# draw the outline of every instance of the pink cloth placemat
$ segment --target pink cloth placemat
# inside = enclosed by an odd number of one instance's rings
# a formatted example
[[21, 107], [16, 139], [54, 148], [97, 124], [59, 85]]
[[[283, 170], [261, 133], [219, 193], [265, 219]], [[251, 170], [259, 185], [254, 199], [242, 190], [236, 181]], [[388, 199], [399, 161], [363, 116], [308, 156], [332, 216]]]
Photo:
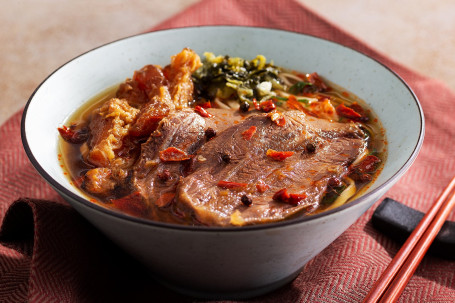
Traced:
[[[0, 302], [192, 302], [197, 301], [173, 293], [155, 282], [139, 264], [104, 237], [60, 198], [35, 171], [25, 155], [20, 139], [20, 112], [9, 119], [0, 129]], [[425, 212], [455, 173], [455, 95], [443, 83], [421, 75], [384, 56], [295, 1], [249, 0], [204, 0], [156, 27], [152, 30], [200, 25], [230, 24], [276, 28], [309, 34], [334, 41], [360, 51], [380, 61], [398, 73], [412, 88], [421, 102], [426, 118], [426, 132], [424, 145], [415, 163], [405, 176], [386, 195]], [[306, 265], [303, 271], [293, 282], [270, 294], [249, 300], [251, 302], [360, 302], [400, 247], [375, 230], [369, 222], [374, 206], [334, 242]], [[426, 256], [401, 296], [399, 302], [455, 302], [455, 262], [430, 256]]]

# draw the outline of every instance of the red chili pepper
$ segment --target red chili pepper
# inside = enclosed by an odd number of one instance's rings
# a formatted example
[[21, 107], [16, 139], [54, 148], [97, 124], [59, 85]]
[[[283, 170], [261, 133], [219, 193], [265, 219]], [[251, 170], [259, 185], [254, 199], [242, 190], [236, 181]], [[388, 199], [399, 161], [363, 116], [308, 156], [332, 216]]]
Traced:
[[266, 153], [266, 155], [274, 160], [279, 161], [283, 161], [287, 158], [293, 155], [295, 153], [292, 151], [277, 151], [270, 149], [268, 149]]
[[256, 183], [256, 187], [259, 193], [263, 193], [269, 189], [271, 187], [263, 182], [265, 181], [259, 180], [257, 184]]
[[253, 104], [255, 108], [255, 109], [259, 111], [260, 109], [260, 107], [257, 101], [255, 100], [257, 99], [253, 99]]
[[298, 110], [304, 112], [306, 111], [305, 107], [300, 103], [294, 95], [290, 95], [288, 98], [287, 102], [286, 102], [289, 108], [292, 109]]
[[75, 130], [75, 126], [68, 127], [64, 125], [62, 128], [58, 128], [58, 130], [63, 139], [68, 142], [74, 144], [80, 144], [84, 142], [88, 139], [88, 131], [86, 128], [78, 129], [80, 130]]
[[242, 135], [243, 139], [248, 140], [250, 140], [255, 133], [257, 129], [257, 127], [255, 126], [251, 126], [249, 129], [243, 132], [242, 131]]
[[227, 189], [245, 188], [246, 188], [248, 184], [246, 183], [239, 183], [237, 182], [225, 181], [222, 180], [218, 182], [217, 186], [220, 187]]
[[147, 207], [142, 198], [141, 194], [138, 192], [134, 192], [130, 194], [121, 198], [111, 200], [115, 208], [121, 211], [132, 215], [139, 216], [140, 216], [146, 213]]
[[273, 196], [273, 200], [280, 202], [286, 202], [288, 201], [290, 197], [289, 193], [288, 193], [286, 188], [284, 188], [276, 192]]
[[350, 103], [349, 108], [350, 108], [357, 112], [358, 113], [362, 116], [366, 115], [365, 114], [365, 111], [361, 105], [360, 105], [356, 102], [355, 102], [351, 104]]
[[275, 193], [273, 197], [273, 200], [286, 203], [293, 205], [298, 205], [300, 201], [301, 201], [307, 197], [306, 193], [300, 194], [289, 194], [286, 188], [283, 188]]
[[359, 120], [362, 116], [361, 114], [357, 113], [354, 109], [347, 107], [343, 104], [341, 104], [337, 106], [336, 111], [338, 114], [339, 115], [355, 121]]
[[208, 108], [212, 108], [211, 103], [212, 102], [208, 101], [199, 105], [201, 106], [201, 107], [205, 109]]
[[369, 155], [357, 165], [351, 168], [349, 175], [351, 178], [357, 181], [363, 182], [367, 182], [372, 180], [372, 176], [368, 173], [371, 173], [375, 171], [377, 167], [377, 164], [381, 162], [381, 160], [377, 157], [373, 155]]
[[285, 118], [283, 114], [277, 111], [273, 111], [273, 112], [268, 113], [268, 117], [277, 125], [282, 127], [285, 126], [286, 122]]
[[269, 112], [277, 108], [273, 100], [269, 99], [270, 100], [262, 101], [259, 105], [260, 109], [264, 112]]
[[194, 111], [196, 112], [203, 117], [212, 117], [213, 115], [209, 113], [202, 107], [198, 105], [199, 106], [195, 106]]
[[160, 156], [160, 160], [164, 162], [175, 162], [187, 160], [191, 159], [192, 156], [187, 154], [187, 153], [177, 148], [173, 147], [169, 147], [169, 148], [159, 152]]
[[314, 73], [308, 74], [306, 75], [308, 82], [312, 83], [315, 88], [316, 86], [317, 90], [317, 91], [322, 92], [327, 91], [329, 88], [320, 77], [316, 72], [312, 72]]
[[304, 200], [307, 196], [304, 192], [303, 194], [292, 194], [288, 195], [290, 196], [287, 202], [288, 203], [292, 205], [298, 205], [300, 201]]

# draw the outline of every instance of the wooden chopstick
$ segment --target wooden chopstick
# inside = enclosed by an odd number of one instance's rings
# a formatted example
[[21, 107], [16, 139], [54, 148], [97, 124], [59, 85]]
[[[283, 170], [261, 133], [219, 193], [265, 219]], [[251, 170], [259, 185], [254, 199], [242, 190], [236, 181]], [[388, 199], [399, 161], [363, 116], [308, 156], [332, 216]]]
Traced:
[[384, 302], [395, 302], [398, 298], [422, 259], [429, 247], [441, 228], [451, 210], [455, 205], [455, 176], [443, 192], [422, 219], [393, 259], [389, 265], [364, 299], [363, 303]]

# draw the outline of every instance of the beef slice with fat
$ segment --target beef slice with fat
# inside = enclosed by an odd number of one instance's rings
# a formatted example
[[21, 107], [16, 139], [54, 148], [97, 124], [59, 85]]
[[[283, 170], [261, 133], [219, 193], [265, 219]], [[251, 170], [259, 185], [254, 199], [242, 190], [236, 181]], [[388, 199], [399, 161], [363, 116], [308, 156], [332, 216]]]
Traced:
[[[301, 212], [310, 212], [318, 206], [325, 193], [330, 179], [343, 177], [347, 174], [349, 165], [364, 151], [367, 142], [362, 131], [355, 123], [337, 123], [311, 117], [297, 111], [284, 112], [285, 125], [281, 126], [271, 120], [268, 114], [256, 114], [226, 129], [201, 147], [196, 154], [192, 173], [181, 180], [177, 189], [175, 202], [173, 206], [175, 212], [193, 218], [196, 223], [220, 226], [252, 224], [279, 221]], [[285, 188], [288, 193], [305, 198], [293, 204], [273, 199], [275, 193]], [[282, 161], [269, 156], [267, 150], [294, 153]], [[221, 182], [235, 182], [227, 187]]]
[[[167, 211], [162, 212], [158, 209], [165, 208], [173, 200], [177, 184], [184, 175], [190, 166], [197, 159], [193, 158], [198, 149], [205, 143], [210, 140], [219, 133], [230, 126], [240, 122], [244, 117], [230, 110], [216, 109], [207, 109], [212, 117], [203, 117], [192, 109], [183, 109], [185, 110], [176, 111], [162, 119], [158, 127], [141, 147], [141, 154], [137, 163], [135, 166], [132, 181], [134, 190], [140, 193], [150, 210], [151, 216], [156, 219], [175, 220]], [[160, 157], [160, 152], [164, 151], [169, 148], [175, 148], [187, 154], [192, 159], [181, 161], [163, 161]]]

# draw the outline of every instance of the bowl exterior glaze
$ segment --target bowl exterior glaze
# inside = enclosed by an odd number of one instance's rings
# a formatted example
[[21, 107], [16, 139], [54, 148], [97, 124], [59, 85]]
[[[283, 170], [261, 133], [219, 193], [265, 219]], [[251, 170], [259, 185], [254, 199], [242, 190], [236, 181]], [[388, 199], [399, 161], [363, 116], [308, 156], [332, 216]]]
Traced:
[[[376, 61], [349, 48], [321, 39], [296, 33], [260, 28], [225, 26], [214, 26], [168, 30], [131, 37], [108, 44], [73, 59], [48, 77], [37, 89], [27, 104], [22, 121], [22, 134], [25, 150], [36, 169], [74, 208], [119, 245], [143, 262], [160, 281], [183, 293], [210, 298], [243, 298], [258, 295], [281, 286], [296, 276], [305, 264], [326, 247], [351, 225], [403, 175], [417, 155], [423, 140], [424, 122], [421, 108], [414, 94], [398, 76]], [[368, 103], [383, 123], [388, 141], [388, 158], [379, 177], [363, 196], [348, 204], [322, 214], [290, 221], [251, 227], [229, 228], [184, 227], [134, 218], [91, 203], [72, 185], [63, 173], [58, 160], [58, 129], [76, 109], [103, 90], [123, 81], [136, 70], [147, 64], [167, 65], [170, 57], [185, 47], [192, 48], [201, 55], [206, 51], [251, 59], [260, 54], [272, 59], [276, 65], [304, 72], [316, 71], [322, 76], [354, 93]]]

